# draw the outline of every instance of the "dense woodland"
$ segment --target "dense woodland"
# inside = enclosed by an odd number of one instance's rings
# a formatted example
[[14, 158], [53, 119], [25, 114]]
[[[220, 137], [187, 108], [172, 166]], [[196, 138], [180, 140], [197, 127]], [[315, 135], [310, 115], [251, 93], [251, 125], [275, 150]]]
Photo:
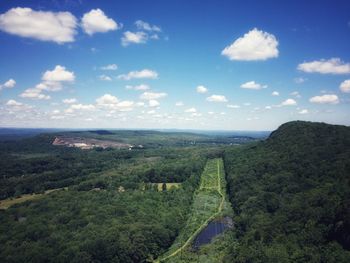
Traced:
[[[194, 193], [198, 187], [201, 174], [208, 159], [223, 157], [226, 174], [227, 190], [234, 213], [234, 229], [226, 232], [221, 239], [197, 252], [202, 258], [212, 259], [217, 254], [227, 262], [350, 262], [350, 128], [319, 123], [293, 122], [282, 125], [265, 140], [239, 146], [233, 145], [231, 138], [203, 136], [190, 134], [175, 134], [151, 133], [148, 141], [147, 132], [132, 133], [82, 132], [88, 137], [119, 140], [125, 135], [125, 142], [132, 143], [144, 142], [145, 148], [131, 151], [111, 148], [86, 150], [52, 145], [55, 134], [45, 134], [17, 141], [0, 140], [0, 201], [50, 189], [61, 189], [34, 200], [14, 205], [5, 210], [0, 210], [0, 262], [150, 262], [168, 250], [190, 217]], [[179, 187], [159, 190], [156, 183], [179, 183]], [[205, 253], [214, 254], [208, 258]]]
[[224, 157], [229, 187], [230, 199], [236, 214], [235, 218], [237, 242], [232, 246], [228, 261], [237, 262], [350, 262], [350, 127], [336, 126], [319, 123], [292, 122], [283, 125], [266, 140], [253, 145], [246, 146], [239, 149], [230, 149], [226, 151]]
[[[18, 197], [32, 192], [41, 193], [46, 189], [65, 188], [43, 196], [35, 200], [15, 205], [6, 210], [0, 210], [0, 262], [144, 262], [160, 255], [170, 246], [183, 226], [188, 216], [194, 192], [198, 185], [201, 174], [207, 159], [221, 154], [220, 150], [212, 146], [193, 146], [171, 147], [165, 143], [154, 147], [148, 146], [141, 150], [102, 149], [82, 150], [78, 148], [52, 145], [54, 134], [44, 134], [39, 136], [18, 141], [4, 141], [0, 143], [1, 191], [1, 199]], [[180, 183], [181, 187], [158, 191], [157, 183], [170, 183]]]

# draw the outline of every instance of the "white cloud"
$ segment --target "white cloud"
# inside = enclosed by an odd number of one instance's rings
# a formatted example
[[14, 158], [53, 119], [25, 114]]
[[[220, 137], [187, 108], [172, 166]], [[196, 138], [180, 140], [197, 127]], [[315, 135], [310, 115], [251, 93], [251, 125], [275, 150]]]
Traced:
[[112, 95], [108, 94], [104, 94], [104, 95], [96, 99], [97, 105], [101, 106], [113, 104], [117, 104], [119, 101], [120, 100], [116, 97]]
[[273, 96], [279, 96], [279, 92], [278, 91], [274, 91], [270, 94]]
[[321, 96], [315, 96], [309, 99], [309, 100], [311, 103], [326, 104], [337, 104], [339, 103], [339, 99], [337, 95], [331, 94], [325, 94]]
[[290, 95], [295, 96], [297, 98], [301, 98], [301, 96], [298, 91], [293, 91], [295, 92], [291, 92]]
[[159, 26], [153, 25], [150, 24], [141, 20], [137, 20], [135, 23], [136, 27], [140, 30], [150, 31], [161, 32], [161, 28]]
[[75, 17], [69, 12], [57, 12], [35, 11], [30, 8], [25, 8], [17, 7], [9, 10], [5, 13], [0, 15], [0, 29], [5, 32], [23, 37], [34, 38], [43, 41], [52, 41], [60, 44], [74, 41], [74, 37], [76, 33], [77, 22]]
[[137, 32], [133, 32], [127, 31], [123, 33], [123, 37], [121, 39], [121, 43], [124, 47], [129, 45], [130, 44], [142, 44], [146, 43], [148, 39], [148, 35], [144, 32], [141, 31]]
[[6, 105], [9, 106], [22, 106], [23, 104], [12, 99], [11, 99], [7, 101]]
[[74, 72], [67, 71], [65, 67], [64, 66], [56, 65], [56, 67], [51, 71], [47, 71], [43, 74], [42, 79], [45, 82], [72, 82], [76, 79], [75, 78]]
[[71, 113], [75, 111], [91, 111], [95, 110], [95, 106], [91, 104], [74, 104], [70, 106], [66, 111], [66, 113]]
[[128, 85], [127, 84], [126, 89], [130, 90], [134, 90], [141, 91], [148, 90], [150, 89], [149, 85], [145, 84], [141, 84], [139, 85], [134, 85], [136, 86]]
[[268, 110], [272, 109], [272, 107], [268, 105], [269, 106], [265, 106], [265, 109]]
[[74, 72], [67, 71], [65, 67], [64, 66], [56, 65], [56, 66], [52, 71], [48, 70], [42, 75], [42, 82], [36, 85], [35, 88], [30, 88], [25, 90], [20, 96], [24, 98], [39, 99], [39, 100], [46, 99], [50, 99], [49, 95], [42, 94], [43, 91], [58, 91], [62, 89], [62, 83], [67, 82], [72, 82], [76, 79], [75, 78]]
[[294, 81], [295, 83], [300, 84], [306, 81], [307, 79], [306, 78], [298, 77], [299, 78], [295, 78]]
[[150, 39], [157, 40], [159, 40], [159, 35], [157, 34], [152, 34], [150, 37]]
[[160, 105], [160, 103], [156, 100], [153, 99], [149, 100], [149, 106], [152, 107], [156, 107]]
[[93, 35], [94, 33], [101, 32], [101, 33], [119, 29], [120, 28], [116, 22], [112, 19], [107, 17], [102, 10], [98, 9], [93, 9], [89, 12], [84, 14], [82, 18], [81, 25], [84, 31], [89, 35]]
[[199, 93], [207, 93], [208, 91], [208, 89], [202, 85], [198, 86], [197, 85], [196, 91]]
[[104, 95], [96, 99], [96, 103], [98, 107], [102, 108], [106, 108], [111, 110], [126, 111], [131, 111], [133, 108], [134, 102], [125, 100], [126, 101], [119, 101], [119, 99], [117, 97], [110, 94], [104, 94]]
[[127, 80], [136, 79], [146, 78], [151, 79], [157, 79], [158, 77], [158, 73], [155, 71], [148, 69], [144, 69], [140, 71], [132, 71], [127, 74], [123, 74], [118, 76], [119, 79]]
[[65, 116], [61, 116], [61, 115], [58, 116], [56, 115], [52, 116], [51, 115], [50, 119], [55, 120], [61, 120], [65, 118]]
[[49, 95], [41, 94], [42, 90], [35, 88], [28, 88], [30, 89], [26, 89], [23, 93], [22, 92], [19, 96], [23, 98], [37, 99], [40, 100], [47, 100], [51, 98]]
[[123, 111], [129, 111], [133, 110], [133, 107], [134, 103], [135, 102], [126, 100], [124, 101], [120, 101], [122, 102], [117, 103], [116, 108], [116, 110]]
[[298, 113], [302, 115], [307, 114], [309, 113], [307, 109], [303, 109], [298, 112]]
[[228, 104], [227, 106], [228, 108], [237, 109], [241, 107], [238, 105], [234, 105]]
[[350, 93], [350, 79], [348, 80], [346, 80], [341, 83], [339, 88], [340, 88], [341, 91], [345, 93]]
[[196, 113], [197, 112], [196, 108], [192, 107], [193, 108], [189, 108], [184, 111], [187, 113]]
[[16, 85], [16, 81], [12, 79], [10, 79], [1, 85], [0, 86], [0, 90], [3, 88], [12, 88]]
[[323, 59], [317, 61], [305, 62], [298, 65], [297, 69], [308, 73], [312, 73], [331, 74], [349, 74], [350, 72], [350, 63], [345, 63], [338, 58], [332, 58], [327, 60]]
[[212, 95], [206, 98], [206, 100], [210, 102], [226, 102], [228, 101], [225, 96], [221, 95]]
[[145, 93], [141, 94], [140, 99], [145, 100], [154, 100], [162, 98], [167, 96], [167, 93], [163, 93], [149, 92], [143, 92]]
[[72, 104], [77, 102], [77, 99], [73, 98], [66, 98], [68, 99], [64, 99], [61, 101], [65, 104]]
[[276, 37], [272, 34], [254, 28], [243, 36], [234, 41], [231, 45], [226, 47], [221, 53], [222, 55], [226, 56], [231, 60], [241, 60], [245, 61], [260, 60], [266, 60], [266, 59], [278, 57], [279, 52], [277, 48], [278, 44]]
[[184, 103], [181, 101], [179, 101], [175, 103], [175, 106], [179, 107], [184, 106]]
[[115, 64], [108, 64], [110, 65], [103, 66], [99, 69], [104, 70], [112, 70], [113, 71], [118, 69], [118, 66]]
[[287, 99], [280, 104], [280, 106], [292, 106], [297, 105], [297, 103], [294, 99], [288, 98], [290, 99]]
[[112, 78], [108, 76], [103, 74], [104, 75], [100, 75], [99, 78], [100, 80], [107, 81], [112, 81]]
[[258, 83], [257, 83], [254, 81], [250, 81], [248, 82], [247, 82], [241, 85], [240, 87], [246, 89], [260, 90], [261, 89], [267, 88], [267, 85], [262, 85]]

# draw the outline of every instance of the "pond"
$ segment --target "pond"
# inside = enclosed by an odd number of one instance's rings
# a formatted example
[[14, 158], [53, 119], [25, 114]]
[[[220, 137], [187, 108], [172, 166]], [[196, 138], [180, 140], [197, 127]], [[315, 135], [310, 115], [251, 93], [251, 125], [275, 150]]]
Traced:
[[213, 238], [225, 231], [226, 229], [231, 228], [233, 227], [233, 223], [231, 218], [229, 217], [224, 217], [226, 218], [216, 219], [212, 221], [200, 232], [194, 240], [192, 247], [196, 250], [201, 246], [207, 244], [211, 242]]

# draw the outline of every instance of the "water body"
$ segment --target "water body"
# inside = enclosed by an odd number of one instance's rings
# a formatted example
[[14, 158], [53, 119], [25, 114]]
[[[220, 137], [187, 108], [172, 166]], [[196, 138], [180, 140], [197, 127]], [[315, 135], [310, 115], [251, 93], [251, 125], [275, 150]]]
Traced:
[[233, 227], [233, 223], [231, 218], [229, 217], [224, 217], [226, 218], [211, 221], [197, 236], [194, 241], [192, 247], [196, 250], [202, 246], [202, 245], [209, 244], [212, 240], [213, 238], [222, 233], [227, 229]]

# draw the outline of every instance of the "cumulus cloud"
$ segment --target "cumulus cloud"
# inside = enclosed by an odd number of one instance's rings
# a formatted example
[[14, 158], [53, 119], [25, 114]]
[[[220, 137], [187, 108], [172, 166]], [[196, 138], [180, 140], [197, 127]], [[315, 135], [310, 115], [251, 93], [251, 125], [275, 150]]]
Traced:
[[279, 92], [278, 91], [274, 91], [270, 94], [273, 96], [279, 96]]
[[64, 99], [61, 101], [65, 104], [72, 104], [77, 102], [77, 99], [73, 98], [66, 98], [68, 99]]
[[287, 99], [280, 104], [280, 106], [292, 106], [297, 105], [297, 103], [294, 99], [288, 98], [290, 99]]
[[119, 100], [117, 97], [110, 94], [104, 94], [104, 95], [96, 99], [97, 105], [103, 106], [105, 105], [116, 104], [120, 101]]
[[350, 72], [350, 63], [345, 63], [339, 58], [332, 58], [327, 60], [323, 59], [317, 61], [305, 62], [298, 65], [297, 69], [308, 73], [312, 73], [331, 74], [349, 74]]
[[23, 104], [12, 99], [11, 99], [7, 101], [6, 105], [9, 106], [19, 106], [23, 105]]
[[228, 101], [225, 96], [221, 95], [212, 95], [206, 98], [206, 100], [210, 102], [226, 102]]
[[127, 74], [123, 74], [118, 76], [118, 79], [128, 80], [135, 79], [143, 79], [141, 78], [150, 79], [157, 79], [158, 77], [158, 73], [155, 71], [148, 69], [144, 69], [140, 71], [132, 71]]
[[107, 81], [112, 81], [112, 78], [108, 76], [103, 74], [104, 75], [100, 75], [99, 78], [100, 80]]
[[298, 114], [304, 115], [309, 113], [307, 109], [303, 109], [299, 111]]
[[91, 104], [73, 104], [66, 110], [64, 111], [67, 113], [72, 113], [76, 111], [91, 111], [95, 110], [95, 106]]
[[199, 93], [207, 93], [208, 91], [208, 89], [202, 85], [198, 86], [197, 85], [196, 91]]
[[299, 78], [295, 78], [294, 81], [295, 83], [300, 84], [306, 81], [307, 79], [306, 78], [298, 77]]
[[267, 88], [267, 85], [263, 85], [255, 82], [256, 81], [251, 81], [247, 82], [241, 85], [240, 87], [246, 89], [260, 90], [261, 89]]
[[8, 80], [4, 83], [0, 85], [0, 90], [4, 88], [11, 88], [15, 87], [16, 83], [16, 81], [11, 78], [11, 79]]
[[74, 72], [67, 71], [65, 67], [64, 66], [56, 65], [56, 67], [51, 71], [49, 70], [44, 73], [42, 77], [42, 80], [45, 82], [72, 82], [76, 79], [75, 78]]
[[105, 71], [109, 70], [114, 71], [118, 69], [118, 66], [115, 64], [108, 64], [110, 65], [103, 66], [99, 69], [103, 70], [107, 70]]
[[141, 20], [137, 20], [135, 23], [136, 27], [140, 30], [150, 31], [153, 32], [153, 31], [156, 32], [161, 32], [161, 28], [159, 26], [153, 25], [150, 24]]
[[295, 96], [297, 98], [301, 98], [301, 96], [298, 91], [293, 91], [295, 92], [291, 92], [290, 95]]
[[189, 108], [184, 111], [187, 113], [196, 113], [197, 112], [196, 108], [192, 107], [193, 108]]
[[130, 44], [143, 44], [147, 42], [148, 38], [148, 34], [145, 34], [147, 33], [141, 31], [137, 32], [135, 32], [127, 31], [123, 33], [123, 37], [121, 39], [121, 43], [124, 47], [129, 45]]
[[84, 14], [81, 21], [81, 25], [85, 33], [89, 34], [87, 35], [92, 35], [99, 32], [102, 33], [110, 31], [119, 29], [121, 26], [120, 26], [112, 19], [107, 17], [101, 9], [93, 9], [89, 12]]
[[110, 94], [104, 94], [104, 95], [96, 99], [96, 104], [99, 108], [103, 108], [111, 110], [124, 111], [131, 111], [133, 108], [134, 103], [135, 102], [126, 100], [124, 101], [120, 101], [117, 97]]
[[221, 53], [222, 55], [226, 56], [231, 60], [241, 60], [245, 61], [262, 60], [266, 60], [270, 58], [278, 57], [279, 52], [277, 48], [278, 46], [278, 41], [274, 35], [254, 28], [243, 36], [234, 41], [231, 45], [227, 46]]
[[241, 108], [239, 107], [241, 106], [237, 105], [228, 104], [227, 107], [229, 108], [236, 109]]
[[341, 83], [339, 88], [340, 88], [341, 91], [345, 93], [350, 93], [350, 79], [348, 80], [346, 80]]
[[28, 88], [30, 89], [26, 89], [23, 93], [22, 92], [19, 96], [23, 98], [35, 99], [40, 100], [47, 100], [51, 98], [49, 95], [41, 94], [42, 90], [35, 88]]
[[150, 89], [149, 85], [145, 84], [141, 84], [139, 85], [134, 85], [136, 86], [128, 85], [127, 84], [126, 89], [130, 90], [134, 90], [141, 91], [148, 90]]
[[149, 100], [149, 106], [152, 107], [156, 107], [160, 105], [160, 103], [156, 100], [153, 99]]
[[0, 29], [5, 32], [23, 37], [32, 38], [44, 41], [52, 41], [61, 44], [74, 41], [74, 37], [76, 33], [77, 21], [75, 17], [69, 12], [58, 12], [36, 11], [29, 8], [16, 7], [9, 10], [5, 13], [0, 15]]
[[39, 99], [39, 100], [46, 99], [50, 99], [49, 95], [42, 94], [43, 91], [58, 91], [62, 89], [63, 83], [70, 83], [74, 81], [75, 77], [74, 72], [69, 71], [63, 66], [58, 65], [52, 70], [47, 70], [42, 76], [42, 82], [38, 84], [33, 88], [26, 89], [20, 96], [24, 98]]
[[309, 100], [311, 103], [324, 104], [337, 104], [339, 103], [339, 99], [337, 95], [331, 94], [323, 94], [325, 95], [311, 97]]
[[181, 101], [179, 101], [175, 103], [175, 106], [180, 107], [184, 106], [184, 103]]
[[162, 98], [167, 96], [167, 93], [163, 93], [149, 92], [143, 92], [145, 93], [141, 94], [140, 99], [145, 100], [154, 100]]

